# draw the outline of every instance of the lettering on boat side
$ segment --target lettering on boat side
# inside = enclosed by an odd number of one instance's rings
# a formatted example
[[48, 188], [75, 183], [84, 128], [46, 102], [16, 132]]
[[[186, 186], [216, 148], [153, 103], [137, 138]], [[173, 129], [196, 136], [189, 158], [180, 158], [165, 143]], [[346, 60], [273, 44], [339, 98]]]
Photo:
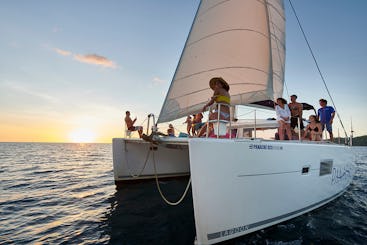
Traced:
[[275, 217], [264, 220], [250, 224], [243, 226], [213, 233], [207, 234], [207, 239], [210, 240], [219, 238], [224, 236], [228, 236], [237, 233], [242, 232], [261, 226], [267, 226], [271, 223], [274, 224], [274, 222], [278, 222], [278, 221], [287, 219], [294, 215], [299, 214], [306, 211], [310, 211], [315, 208], [328, 202], [334, 199], [343, 193], [343, 191], [342, 191], [338, 193], [337, 193], [330, 197], [313, 204], [292, 212]]
[[249, 147], [249, 149], [262, 150], [283, 150], [283, 146], [268, 145], [262, 144], [250, 144]]
[[331, 183], [333, 184], [337, 184], [341, 182], [344, 182], [352, 178], [353, 172], [353, 166], [351, 165], [346, 165], [348, 166], [340, 167], [333, 167], [332, 172], [332, 179]]
[[246, 226], [242, 226], [230, 229], [223, 231], [210, 234], [207, 235], [208, 240], [209, 240], [225, 236], [228, 236], [237, 233], [245, 231], [249, 229], [249, 227], [247, 224]]

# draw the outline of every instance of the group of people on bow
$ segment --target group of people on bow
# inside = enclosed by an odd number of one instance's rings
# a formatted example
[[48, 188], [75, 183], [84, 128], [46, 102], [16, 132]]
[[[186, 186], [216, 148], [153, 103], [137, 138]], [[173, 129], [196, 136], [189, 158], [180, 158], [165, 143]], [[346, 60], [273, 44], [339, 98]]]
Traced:
[[277, 117], [277, 120], [279, 124], [278, 133], [280, 140], [288, 139], [290, 140], [294, 138], [292, 133], [296, 127], [301, 131], [301, 137], [305, 140], [320, 141], [322, 138], [322, 133], [326, 127], [330, 137], [330, 141], [333, 141], [333, 135], [332, 128], [333, 120], [335, 115], [335, 111], [333, 107], [327, 105], [327, 100], [323, 99], [319, 100], [320, 107], [318, 110], [317, 115], [310, 115], [308, 126], [304, 127], [302, 115], [303, 111], [303, 105], [297, 102], [297, 95], [293, 95], [290, 97], [291, 101], [288, 105], [287, 102], [284, 98], [278, 98], [276, 102], [275, 109]]

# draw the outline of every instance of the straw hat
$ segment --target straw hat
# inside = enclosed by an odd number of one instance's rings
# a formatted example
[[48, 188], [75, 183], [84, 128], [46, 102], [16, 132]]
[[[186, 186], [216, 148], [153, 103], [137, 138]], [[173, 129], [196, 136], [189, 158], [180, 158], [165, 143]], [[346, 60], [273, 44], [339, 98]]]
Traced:
[[226, 91], [229, 91], [229, 86], [227, 82], [221, 77], [215, 77], [211, 79], [209, 83], [210, 88], [211, 88], [213, 91], [216, 83], [217, 82], [221, 82], [223, 87]]

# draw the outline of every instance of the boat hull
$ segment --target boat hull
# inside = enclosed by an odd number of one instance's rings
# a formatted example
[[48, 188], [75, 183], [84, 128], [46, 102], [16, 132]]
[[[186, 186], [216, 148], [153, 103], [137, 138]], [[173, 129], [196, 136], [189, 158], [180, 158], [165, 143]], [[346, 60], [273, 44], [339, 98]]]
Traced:
[[237, 140], [218, 140], [192, 139], [189, 143], [191, 178], [197, 240], [196, 244], [211, 244], [234, 238], [290, 219], [317, 208], [329, 202], [342, 194], [351, 181], [354, 174], [355, 168], [353, 157], [350, 147], [331, 144], [306, 143], [287, 141]]

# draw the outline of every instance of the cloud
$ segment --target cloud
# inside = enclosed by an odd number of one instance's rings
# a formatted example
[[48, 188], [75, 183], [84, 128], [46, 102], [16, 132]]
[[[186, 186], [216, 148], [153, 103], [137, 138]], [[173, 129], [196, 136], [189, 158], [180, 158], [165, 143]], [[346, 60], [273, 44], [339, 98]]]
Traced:
[[73, 54], [72, 52], [65, 50], [57, 48], [52, 49], [58, 54], [64, 56], [73, 56], [73, 59], [78, 61], [82, 63], [84, 63], [101, 66], [111, 68], [117, 68], [117, 67], [116, 63], [109, 59], [103, 56], [95, 54], [88, 54], [84, 55], [80, 54]]
[[63, 56], [70, 56], [72, 53], [69, 51], [64, 50], [56, 48], [54, 50], [59, 54]]
[[166, 83], [166, 81], [158, 77], [154, 77], [153, 80], [153, 85], [157, 86], [162, 84]]
[[116, 64], [112, 61], [105, 57], [95, 54], [90, 54], [84, 55], [76, 54], [78, 55], [74, 55], [74, 59], [80, 62], [90, 64], [97, 65], [105, 67], [114, 68], [116, 68]]

